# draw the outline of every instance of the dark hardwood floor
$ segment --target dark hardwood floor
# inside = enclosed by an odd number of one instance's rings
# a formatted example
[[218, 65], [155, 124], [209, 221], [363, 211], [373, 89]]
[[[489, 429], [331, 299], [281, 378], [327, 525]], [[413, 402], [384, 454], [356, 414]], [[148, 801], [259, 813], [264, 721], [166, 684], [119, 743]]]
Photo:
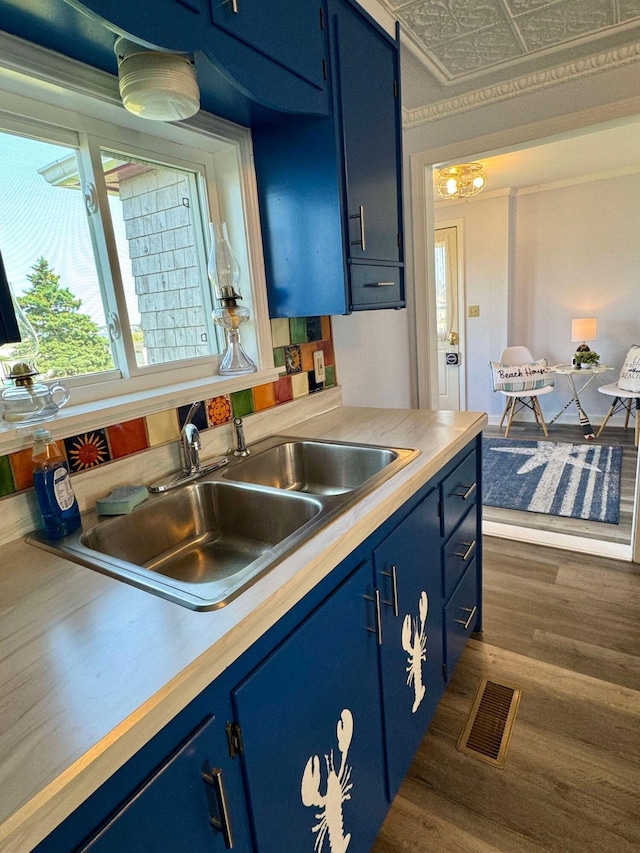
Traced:
[[[588, 521], [486, 506], [483, 511], [484, 520], [540, 530], [628, 545], [631, 541], [632, 519], [636, 476], [637, 450], [634, 444], [634, 432], [632, 423], [627, 431], [620, 427], [606, 427], [601, 437], [587, 443], [621, 445], [623, 449], [620, 491], [620, 518], [618, 524], [609, 524], [596, 521]], [[584, 442], [579, 425], [554, 425], [549, 428], [549, 436], [546, 440], [543, 431], [534, 424], [521, 422], [513, 425], [508, 438], [515, 439], [561, 441], [577, 444]], [[504, 437], [504, 430], [494, 426], [489, 426], [483, 432], [488, 437]]]
[[[484, 632], [469, 642], [371, 853], [638, 853], [640, 849], [640, 566], [633, 564], [485, 536], [485, 599]], [[523, 692], [504, 769], [500, 770], [458, 752], [456, 745], [482, 674], [520, 686]]]

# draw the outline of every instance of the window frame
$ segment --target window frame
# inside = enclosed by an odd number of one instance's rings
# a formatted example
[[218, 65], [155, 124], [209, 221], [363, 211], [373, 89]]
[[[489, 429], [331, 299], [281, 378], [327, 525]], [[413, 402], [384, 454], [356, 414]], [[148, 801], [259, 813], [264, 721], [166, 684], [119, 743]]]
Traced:
[[[276, 379], [280, 373], [274, 367], [255, 173], [250, 129], [203, 112], [180, 124], [143, 121], [127, 112], [120, 101], [117, 77], [4, 33], [0, 33], [0, 90], [2, 97], [0, 124], [10, 130], [33, 135], [42, 134], [42, 138], [76, 148], [79, 138], [91, 137], [103, 148], [118, 148], [143, 157], [168, 156], [174, 162], [213, 168], [212, 146], [218, 141], [236, 143], [247, 239], [251, 307], [258, 371], [236, 377], [221, 377], [216, 373], [221, 355], [148, 366], [125, 378], [110, 372], [89, 385], [78, 386], [72, 378], [63, 380], [72, 388], [72, 400], [51, 424], [54, 434], [63, 435], [95, 423], [96, 417], [86, 418], [89, 412], [100, 414], [100, 426], [157, 411], [188, 402], [251, 387]], [[0, 454], [23, 446], [33, 427], [20, 427], [0, 425]], [[109, 276], [120, 267], [107, 263], [111, 252], [117, 252], [108, 239], [98, 252]], [[217, 206], [215, 186], [207, 184], [207, 203], [214, 214]], [[134, 140], [153, 140], [152, 152]], [[80, 153], [80, 165], [87, 154]]]

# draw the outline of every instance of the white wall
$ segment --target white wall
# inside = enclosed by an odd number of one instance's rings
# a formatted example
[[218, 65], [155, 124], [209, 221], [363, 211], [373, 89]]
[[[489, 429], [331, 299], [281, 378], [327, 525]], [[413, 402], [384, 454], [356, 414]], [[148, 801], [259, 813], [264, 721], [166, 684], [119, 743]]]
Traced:
[[411, 398], [409, 373], [410, 361], [408, 335], [408, 310], [378, 310], [376, 311], [356, 312], [351, 315], [332, 317], [332, 329], [338, 381], [343, 388], [343, 405], [370, 406], [385, 408], [411, 408]]

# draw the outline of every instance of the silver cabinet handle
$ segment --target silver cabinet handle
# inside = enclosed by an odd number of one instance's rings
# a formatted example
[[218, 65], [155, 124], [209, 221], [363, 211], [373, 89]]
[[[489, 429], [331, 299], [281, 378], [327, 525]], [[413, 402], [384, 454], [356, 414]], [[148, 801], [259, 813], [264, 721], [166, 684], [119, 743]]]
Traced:
[[395, 286], [396, 282], [394, 281], [380, 281], [376, 282], [372, 282], [365, 285], [367, 287], [391, 287]]
[[224, 788], [222, 776], [222, 770], [219, 768], [213, 768], [210, 773], [203, 773], [202, 777], [205, 783], [209, 785], [213, 788], [220, 816], [220, 818], [210, 817], [210, 825], [214, 828], [222, 833], [225, 846], [228, 849], [233, 849], [234, 845], [226, 795]]
[[231, 9], [233, 14], [238, 14], [239, 10], [238, 5], [238, 0], [230, 0]]
[[460, 487], [466, 490], [463, 494], [458, 493], [454, 493], [455, 496], [461, 498], [462, 500], [466, 500], [473, 495], [478, 485], [475, 482], [468, 486], [464, 485]]
[[352, 241], [352, 245], [360, 245], [363, 252], [366, 250], [366, 239], [365, 222], [364, 205], [360, 205], [358, 214], [351, 215], [349, 219], [359, 219], [360, 233], [360, 240], [356, 241]]
[[470, 614], [466, 621], [459, 619], [453, 620], [457, 623], [463, 625], [465, 630], [467, 630], [477, 610], [476, 605], [471, 609], [462, 607], [461, 610]]
[[460, 544], [462, 547], [466, 547], [466, 551], [463, 553], [458, 552], [454, 552], [454, 555], [461, 558], [464, 563], [471, 555], [474, 551], [476, 547], [476, 540], [474, 540], [470, 543], [465, 543], [461, 542]]
[[393, 596], [391, 601], [383, 601], [383, 603], [393, 607], [394, 616], [399, 616], [398, 586], [397, 585], [397, 566], [392, 564], [390, 572], [380, 572], [385, 577], [390, 577], [392, 581], [392, 592]]
[[367, 595], [364, 598], [375, 603], [376, 628], [367, 628], [368, 631], [376, 634], [378, 645], [382, 645], [383, 640], [382, 635], [381, 603], [381, 597], [379, 589], [375, 589], [374, 593], [374, 597]]

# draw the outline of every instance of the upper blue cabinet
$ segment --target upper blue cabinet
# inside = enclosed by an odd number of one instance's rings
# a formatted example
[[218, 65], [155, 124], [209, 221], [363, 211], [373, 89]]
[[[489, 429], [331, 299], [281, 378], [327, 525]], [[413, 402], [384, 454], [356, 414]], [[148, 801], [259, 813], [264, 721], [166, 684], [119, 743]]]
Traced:
[[307, 316], [313, 314], [344, 314], [359, 310], [404, 307], [400, 97], [398, 71], [398, 44], [355, 4], [346, 0], [328, 0], [327, 23], [333, 110], [329, 117], [285, 117], [252, 128], [264, 238], [269, 306], [272, 317]]
[[222, 75], [253, 101], [264, 106], [282, 111], [327, 114], [329, 106], [329, 96], [326, 78], [326, 33], [321, 8], [322, 0], [297, 0], [295, 6], [287, 0], [221, 0], [137, 0], [128, 4], [118, 0], [66, 0], [71, 6], [100, 21], [115, 32], [153, 47], [196, 54], [196, 70], [200, 72], [197, 54], [201, 51]]

